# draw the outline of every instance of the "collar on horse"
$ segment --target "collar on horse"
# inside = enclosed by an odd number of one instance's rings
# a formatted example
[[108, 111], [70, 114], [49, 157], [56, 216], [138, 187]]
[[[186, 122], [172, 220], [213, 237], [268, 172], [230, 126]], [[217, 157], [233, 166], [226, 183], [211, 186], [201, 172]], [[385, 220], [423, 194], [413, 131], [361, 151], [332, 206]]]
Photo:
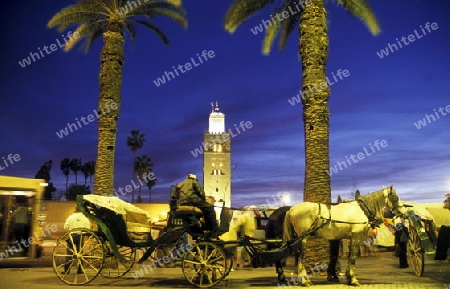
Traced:
[[368, 219], [370, 224], [372, 224], [378, 226], [384, 221], [376, 217], [376, 215], [367, 205], [361, 198], [357, 198], [356, 200], [366, 216], [367, 216]]

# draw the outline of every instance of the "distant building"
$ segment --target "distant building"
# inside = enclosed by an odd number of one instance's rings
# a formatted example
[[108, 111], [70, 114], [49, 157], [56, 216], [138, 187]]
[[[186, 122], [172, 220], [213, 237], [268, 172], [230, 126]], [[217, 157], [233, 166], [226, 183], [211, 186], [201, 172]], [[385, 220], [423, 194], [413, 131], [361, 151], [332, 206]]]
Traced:
[[217, 101], [213, 106], [209, 118], [209, 128], [204, 134], [204, 156], [203, 171], [204, 189], [206, 195], [214, 197], [215, 201], [221, 200], [225, 201], [225, 206], [231, 206], [231, 137], [230, 133], [225, 131], [225, 116], [219, 109]]
[[444, 208], [449, 209], [450, 209], [450, 194], [447, 194], [446, 196], [446, 200], [444, 200]]

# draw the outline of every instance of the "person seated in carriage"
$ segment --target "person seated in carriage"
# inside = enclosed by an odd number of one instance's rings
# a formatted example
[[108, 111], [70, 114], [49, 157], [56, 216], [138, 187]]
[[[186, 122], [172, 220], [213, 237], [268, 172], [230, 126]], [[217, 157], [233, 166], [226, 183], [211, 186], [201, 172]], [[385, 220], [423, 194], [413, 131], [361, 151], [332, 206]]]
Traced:
[[219, 231], [219, 227], [217, 223], [215, 210], [213, 206], [206, 201], [205, 193], [202, 186], [197, 179], [196, 174], [188, 174], [186, 179], [175, 185], [179, 192], [178, 196], [180, 205], [190, 205], [199, 208], [203, 212], [203, 216], [205, 221], [205, 230], [209, 230], [211, 233], [211, 235], [218, 235]]

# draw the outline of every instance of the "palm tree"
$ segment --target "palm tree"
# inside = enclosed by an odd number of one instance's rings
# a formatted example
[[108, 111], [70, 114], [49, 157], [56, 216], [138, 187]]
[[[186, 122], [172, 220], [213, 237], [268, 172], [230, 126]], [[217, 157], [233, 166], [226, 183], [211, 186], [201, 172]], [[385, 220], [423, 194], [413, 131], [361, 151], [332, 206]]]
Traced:
[[68, 180], [70, 173], [70, 160], [69, 158], [65, 158], [61, 161], [60, 168], [66, 178], [66, 193], [68, 189]]
[[141, 192], [141, 188], [143, 183], [145, 180], [144, 176], [148, 175], [149, 173], [153, 171], [153, 165], [154, 165], [151, 160], [151, 158], [146, 155], [142, 155], [141, 157], [136, 157], [134, 164], [134, 171], [137, 175], [140, 181], [141, 185], [139, 186], [137, 202], [140, 203], [142, 202]]
[[92, 177], [93, 176], [95, 175], [95, 166], [96, 162], [92, 160], [89, 163], [89, 168], [88, 172], [89, 174], [89, 186], [91, 185]]
[[77, 175], [78, 173], [81, 169], [82, 165], [81, 158], [74, 158], [70, 160], [70, 165], [69, 163], [70, 169], [74, 174], [75, 176], [75, 185], [77, 185]]
[[[262, 49], [263, 54], [268, 55], [277, 36], [280, 35], [279, 42], [279, 49], [282, 50], [285, 46], [287, 38], [297, 26], [299, 30], [299, 54], [301, 58], [302, 70], [302, 96], [305, 148], [304, 201], [331, 203], [331, 193], [329, 169], [329, 115], [328, 100], [330, 96], [330, 89], [326, 77], [326, 69], [328, 45], [328, 31], [325, 5], [323, 0], [281, 0], [278, 7], [273, 11], [274, 18], [265, 23], [266, 28]], [[258, 11], [273, 3], [275, 0], [234, 0], [225, 17], [225, 29], [232, 34], [237, 27]], [[380, 30], [377, 20], [366, 0], [338, 0], [334, 2], [344, 7], [348, 12], [361, 19], [373, 35], [379, 34]], [[311, 262], [327, 260], [327, 243], [323, 241], [316, 246], [312, 245], [305, 248], [305, 262], [310, 263], [314, 254], [318, 259]]]
[[[104, 42], [101, 53], [99, 78], [98, 127], [98, 134], [97, 157], [94, 182], [94, 193], [98, 195], [112, 195], [114, 190], [114, 167], [117, 126], [121, 102], [122, 70], [124, 59], [124, 53], [125, 33], [129, 33], [130, 39], [134, 39], [136, 35], [136, 24], [140, 24], [154, 32], [165, 44], [169, 44], [169, 40], [163, 32], [151, 23], [156, 16], [165, 16], [177, 22], [186, 27], [185, 10], [181, 7], [180, 0], [157, 0], [139, 1], [139, 5], [132, 6], [131, 3], [136, 4], [137, 1], [117, 0], [79, 0], [74, 4], [64, 8], [52, 17], [46, 26], [50, 28], [57, 27], [59, 32], [64, 31], [70, 27], [77, 26], [73, 32], [64, 47], [64, 51], [69, 51], [79, 42], [85, 38], [86, 52], [93, 42], [102, 35]], [[114, 107], [117, 109], [105, 109], [109, 107]]]
[[85, 179], [85, 183], [84, 186], [87, 186], [87, 180], [90, 176], [90, 174], [92, 170], [91, 165], [92, 167], [92, 161], [90, 161], [85, 163], [81, 166], [80, 170], [83, 174]]
[[152, 188], [156, 185], [157, 179], [155, 178], [151, 178], [153, 179], [148, 179], [146, 183], [147, 186], [149, 190], [149, 203], [151, 203]]
[[[126, 145], [130, 148], [133, 155], [133, 164], [132, 175], [132, 179], [134, 179], [135, 173], [135, 169], [134, 167], [136, 162], [136, 158], [135, 156], [137, 151], [143, 147], [145, 141], [144, 134], [140, 134], [139, 130], [131, 130], [130, 135], [131, 133], [131, 135], [127, 137]], [[134, 202], [134, 193], [135, 189], [133, 187], [132, 196], [132, 202]]]

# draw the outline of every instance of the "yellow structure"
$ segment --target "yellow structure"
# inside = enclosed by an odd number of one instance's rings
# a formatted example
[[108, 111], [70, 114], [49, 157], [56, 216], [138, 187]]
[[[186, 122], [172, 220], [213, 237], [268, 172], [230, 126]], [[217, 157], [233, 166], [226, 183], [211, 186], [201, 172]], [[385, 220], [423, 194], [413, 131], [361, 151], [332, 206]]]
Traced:
[[231, 206], [231, 137], [230, 133], [225, 131], [225, 116], [219, 109], [218, 103], [216, 102], [209, 117], [209, 129], [204, 134], [204, 152], [203, 175], [204, 188], [206, 196], [212, 196], [217, 201], [223, 200], [225, 202], [225, 206]]
[[45, 180], [39, 179], [22, 178], [6, 176], [0, 176], [0, 256], [1, 260], [13, 257], [27, 257], [32, 258], [36, 257], [36, 247], [40, 244], [47, 234], [51, 234], [53, 228], [48, 224], [44, 228], [45, 216], [45, 209], [42, 200], [44, 189], [46, 185]]

